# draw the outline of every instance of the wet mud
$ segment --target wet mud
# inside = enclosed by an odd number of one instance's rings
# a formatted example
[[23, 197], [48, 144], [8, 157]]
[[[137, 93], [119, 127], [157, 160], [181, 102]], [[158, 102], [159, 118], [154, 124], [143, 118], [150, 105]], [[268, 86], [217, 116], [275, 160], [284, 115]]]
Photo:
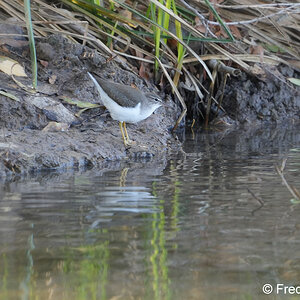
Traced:
[[[0, 94], [0, 178], [24, 175], [51, 169], [57, 170], [99, 167], [106, 161], [127, 160], [139, 160], [165, 157], [168, 152], [180, 148], [180, 142], [170, 133], [181, 110], [171, 99], [153, 85], [139, 77], [127, 64], [104, 56], [87, 47], [77, 44], [73, 44], [63, 37], [54, 35], [38, 41], [36, 46], [38, 61], [38, 93], [34, 93], [28, 88], [31, 84], [31, 78], [19, 79], [17, 83], [8, 75], [0, 73], [1, 90], [16, 96], [17, 101]], [[299, 120], [299, 90], [292, 91], [280, 81], [256, 81], [245, 75], [242, 79], [230, 82], [222, 105], [237, 125], [247, 123], [255, 123], [255, 120], [277, 121], [286, 118]], [[137, 87], [145, 92], [155, 92], [167, 102], [168, 106], [159, 108], [147, 119], [137, 124], [128, 124], [127, 128], [130, 137], [134, 142], [130, 148], [124, 147], [118, 122], [111, 119], [108, 112], [101, 107], [83, 110], [67, 101], [69, 99], [99, 104], [99, 97], [93, 83], [86, 73], [91, 71], [95, 71], [103, 77], [116, 82]], [[1, 48], [1, 55], [9, 56], [25, 66], [27, 74], [31, 74], [30, 56], [27, 44], [23, 46]], [[289, 72], [288, 68], [283, 72]]]
[[222, 106], [231, 118], [239, 124], [247, 125], [260, 124], [282, 123], [287, 121], [292, 122], [299, 122], [300, 116], [300, 88], [288, 81], [287, 78], [300, 78], [300, 73], [285, 65], [282, 65], [277, 68], [266, 66], [261, 66], [264, 70], [264, 78], [260, 78], [243, 73], [239, 78], [230, 78], [227, 83], [224, 95]]
[[[69, 43], [66, 39], [60, 36], [52, 36], [47, 39], [37, 43], [37, 56], [39, 60], [38, 94], [19, 87], [7, 74], [0, 73], [1, 90], [16, 96], [18, 100], [0, 95], [0, 123], [1, 127], [0, 142], [0, 177], [37, 172], [47, 169], [89, 168], [98, 166], [108, 160], [138, 160], [149, 159], [155, 156], [167, 155], [168, 150], [179, 145], [170, 132], [176, 121], [176, 104], [167, 100], [168, 108], [162, 107], [156, 110], [148, 119], [136, 124], [127, 124], [127, 128], [130, 138], [134, 141], [132, 147], [124, 147], [118, 122], [111, 119], [108, 112], [102, 107], [89, 109], [82, 112], [80, 107], [70, 104], [64, 100], [69, 99], [94, 103], [99, 103], [99, 97], [93, 83], [87, 75], [87, 71], [95, 71], [105, 78], [128, 85], [135, 86], [145, 92], [155, 92], [165, 98], [152, 84], [148, 84], [125, 66], [113, 60], [109, 61], [89, 48]], [[22, 53], [19, 48], [9, 52], [15, 54], [12, 58], [26, 66], [27, 74], [31, 73], [30, 64], [28, 51], [25, 46]], [[31, 84], [31, 79], [22, 80], [18, 78], [28, 88]]]

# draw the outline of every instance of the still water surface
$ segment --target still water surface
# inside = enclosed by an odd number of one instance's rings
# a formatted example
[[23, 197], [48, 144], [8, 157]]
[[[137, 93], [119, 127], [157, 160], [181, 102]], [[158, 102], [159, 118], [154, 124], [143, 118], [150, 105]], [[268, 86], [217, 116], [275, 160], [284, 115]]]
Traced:
[[149, 161], [125, 163], [108, 163], [105, 169], [61, 174], [52, 173], [0, 185], [0, 300], [16, 299], [114, 299], [257, 299], [296, 299], [296, 295], [263, 296], [262, 287], [265, 283], [275, 284], [300, 285], [300, 205], [295, 202], [274, 169], [274, 165], [287, 158], [285, 173], [288, 183], [300, 188], [300, 130], [296, 129], [265, 129], [249, 133], [209, 134], [199, 133], [186, 135], [183, 147], [184, 151], [173, 155], [171, 159], [153, 159]]

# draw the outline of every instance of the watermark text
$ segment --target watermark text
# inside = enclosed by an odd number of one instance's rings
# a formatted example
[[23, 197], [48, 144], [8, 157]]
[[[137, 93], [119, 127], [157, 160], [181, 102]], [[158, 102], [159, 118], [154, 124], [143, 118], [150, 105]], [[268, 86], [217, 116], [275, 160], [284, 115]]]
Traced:
[[293, 294], [300, 295], [300, 285], [298, 286], [290, 286], [280, 283], [278, 283], [274, 285], [268, 283], [263, 285], [262, 290], [264, 294], [268, 295], [272, 293], [279, 295], [280, 294], [295, 295]]

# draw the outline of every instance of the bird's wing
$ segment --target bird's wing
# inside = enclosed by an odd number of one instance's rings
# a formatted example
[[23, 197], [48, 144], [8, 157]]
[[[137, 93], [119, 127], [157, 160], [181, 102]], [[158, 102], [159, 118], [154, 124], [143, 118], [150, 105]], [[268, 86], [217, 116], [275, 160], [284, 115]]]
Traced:
[[[100, 85], [107, 95], [120, 105], [123, 106], [125, 102], [126, 103], [126, 107], [135, 107], [137, 104], [136, 98], [142, 102], [145, 97], [145, 96], [141, 91], [125, 85], [102, 79], [100, 77], [96, 76], [93, 74], [97, 80]], [[120, 103], [119, 99], [121, 95], [124, 102]], [[132, 98], [132, 93], [134, 93], [135, 97], [135, 99]]]

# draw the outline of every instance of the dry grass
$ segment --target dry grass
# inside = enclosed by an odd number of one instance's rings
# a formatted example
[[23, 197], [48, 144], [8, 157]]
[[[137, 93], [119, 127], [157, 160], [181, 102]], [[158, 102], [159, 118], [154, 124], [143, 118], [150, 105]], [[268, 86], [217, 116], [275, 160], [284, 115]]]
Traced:
[[[242, 70], [256, 75], [265, 73], [259, 63], [276, 65], [280, 63], [286, 64], [294, 68], [300, 68], [300, 4], [282, 1], [276, 4], [263, 4], [259, 1], [254, 0], [234, 1], [227, 1], [225, 6], [221, 1], [214, 1], [213, 5], [207, 1], [185, 0], [176, 0], [176, 10], [167, 7], [157, 0], [152, 0], [148, 2], [112, 1], [104, 1], [104, 6], [100, 7], [82, 0], [63, 0], [54, 2], [50, 6], [46, 0], [36, 0], [31, 3], [32, 22], [35, 36], [41, 38], [53, 33], [62, 34], [75, 43], [86, 44], [100, 52], [109, 59], [115, 59], [127, 63], [130, 68], [146, 79], [160, 81], [161, 85], [164, 77], [170, 83], [175, 94], [179, 94], [177, 88], [181, 83], [195, 91], [198, 99], [202, 102], [207, 91], [203, 86], [209, 78], [213, 82], [216, 72], [207, 66], [207, 62], [213, 60], [221, 61], [234, 67], [233, 72], [228, 74], [235, 76], [234, 70]], [[6, 17], [14, 17], [18, 25], [26, 26], [24, 12], [23, 1], [13, 0], [2, 0], [0, 4], [1, 12], [0, 18], [1, 22], [5, 22]], [[154, 4], [157, 14], [169, 15], [170, 22], [158, 22], [155, 16], [149, 16], [149, 6]], [[155, 71], [154, 64], [160, 67], [160, 76], [154, 78]], [[6, 33], [1, 33], [0, 38], [5, 39], [9, 37]], [[186, 109], [183, 99], [179, 97], [182, 107]], [[159, 60], [155, 59], [159, 54]]]

